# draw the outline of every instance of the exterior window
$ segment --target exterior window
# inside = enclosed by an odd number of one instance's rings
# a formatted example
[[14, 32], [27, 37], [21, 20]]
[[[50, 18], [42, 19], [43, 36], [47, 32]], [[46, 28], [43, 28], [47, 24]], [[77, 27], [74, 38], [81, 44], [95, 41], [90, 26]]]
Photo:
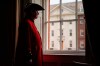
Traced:
[[54, 36], [54, 30], [52, 30], [52, 36]]
[[81, 4], [80, 8], [80, 12], [81, 12], [85, 11], [83, 10], [83, 6]]
[[52, 47], [54, 47], [54, 41], [52, 41]]
[[[85, 54], [85, 52], [81, 53], [79, 49], [78, 51], [77, 49], [81, 48], [77, 46], [79, 46], [79, 41], [81, 37], [80, 35], [84, 35], [85, 33], [85, 32], [80, 30], [81, 28], [80, 23], [79, 25], [79, 21], [82, 19], [76, 17], [79, 15], [84, 15], [84, 12], [81, 12], [80, 14], [79, 8], [80, 10], [80, 5], [82, 5], [82, 1], [79, 1], [76, 3], [77, 0], [74, 0], [73, 2], [69, 0], [69, 2], [64, 2], [68, 0], [46, 0], [45, 1], [47, 2], [44, 2], [48, 5], [45, 6], [46, 8], [45, 7], [46, 11], [45, 9], [46, 13], [45, 11], [46, 15], [45, 13], [46, 18], [44, 19], [47, 19], [43, 21], [45, 21], [44, 26], [45, 27], [47, 28], [44, 28], [44, 34], [45, 32], [44, 36], [45, 36], [44, 46], [43, 50], [44, 48], [44, 53], [51, 53], [49, 52], [56, 54], [56, 53], [58, 54], [62, 53], [61, 54], [65, 53], [63, 54], [73, 54], [75, 53], [76, 55], [77, 51], [79, 55], [84, 54]], [[74, 51], [74, 53], [72, 52], [68, 52], [70, 51]], [[84, 23], [82, 26], [85, 25]], [[84, 38], [83, 38], [84, 40], [86, 39]], [[53, 51], [48, 51], [51, 50]], [[53, 2], [55, 1], [55, 3]]]
[[70, 47], [72, 47], [72, 41], [70, 39]]
[[84, 49], [85, 47], [84, 41], [82, 39], [80, 42], [80, 49]]
[[70, 29], [70, 30], [69, 33], [70, 31], [70, 36], [72, 36], [72, 29]]
[[72, 24], [72, 22], [68, 22], [71, 24]]
[[54, 24], [54, 22], [52, 22], [52, 27]]
[[80, 36], [84, 36], [84, 30], [82, 29], [80, 29]]
[[80, 24], [84, 24], [84, 21], [82, 20], [80, 20]]
[[84, 17], [82, 16], [80, 16], [80, 24], [84, 24]]

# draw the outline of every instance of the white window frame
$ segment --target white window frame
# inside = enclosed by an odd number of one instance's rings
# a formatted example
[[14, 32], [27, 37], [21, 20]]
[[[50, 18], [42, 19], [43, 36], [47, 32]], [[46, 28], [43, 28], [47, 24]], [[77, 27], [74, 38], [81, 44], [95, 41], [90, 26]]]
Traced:
[[[45, 45], [43, 49], [44, 51], [43, 51], [44, 55], [79, 55], [80, 56], [81, 55], [81, 56], [84, 56], [85, 55], [85, 52], [84, 51], [72, 51], [70, 52], [70, 51], [59, 51], [59, 50], [58, 51], [49, 51], [49, 50], [45, 50], [46, 45], [44, 44]], [[70, 22], [70, 20], [64, 20], [64, 21], [69, 21]], [[77, 20], [77, 16], [76, 16], [76, 19], [75, 20]], [[46, 43], [46, 40], [43, 42]], [[77, 4], [77, 0], [76, 0], [76, 4]], [[46, 30], [47, 28], [45, 29], [45, 32], [46, 32]], [[47, 0], [45, 0], [45, 3]], [[76, 9], [76, 12], [77, 12], [77, 9]], [[47, 21], [46, 22], [45, 25], [46, 25]], [[60, 36], [60, 39], [62, 36]], [[73, 20], [71, 20], [72, 22]], [[46, 6], [45, 7], [47, 8]], [[76, 14], [77, 15], [77, 13]], [[47, 19], [47, 20], [49, 20]], [[60, 23], [62, 23], [60, 22]], [[77, 8], [77, 7], [76, 7]], [[48, 15], [47, 15], [48, 16]], [[46, 18], [45, 18], [46, 19]], [[46, 33], [45, 33], [46, 34]], [[79, 52], [80, 52], [80, 53]]]

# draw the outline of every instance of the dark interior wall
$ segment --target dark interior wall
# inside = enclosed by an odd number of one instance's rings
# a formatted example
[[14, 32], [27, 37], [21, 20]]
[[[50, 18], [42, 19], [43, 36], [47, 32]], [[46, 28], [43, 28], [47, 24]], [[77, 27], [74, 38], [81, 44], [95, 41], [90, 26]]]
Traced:
[[[0, 32], [0, 66], [13, 66], [14, 62], [14, 58], [15, 46], [15, 37], [16, 33], [15, 35], [16, 27], [16, 0], [2, 0], [0, 3], [0, 26], [1, 24], [0, 29], [1, 29]], [[22, 5], [26, 3], [27, 2], [32, 1], [30, 0], [20, 0], [21, 2], [21, 6], [22, 10], [21, 8], [21, 14], [22, 16], [19, 18], [23, 18], [23, 8], [24, 6]]]
[[15, 27], [16, 19], [15, 21], [16, 17], [15, 19], [16, 15], [15, 16], [16, 12], [16, 0], [5, 0], [7, 1], [4, 0], [0, 2], [0, 26], [1, 24], [0, 29], [1, 29], [0, 32], [0, 66], [12, 66], [13, 62], [14, 52], [15, 38], [15, 29], [16, 25]]

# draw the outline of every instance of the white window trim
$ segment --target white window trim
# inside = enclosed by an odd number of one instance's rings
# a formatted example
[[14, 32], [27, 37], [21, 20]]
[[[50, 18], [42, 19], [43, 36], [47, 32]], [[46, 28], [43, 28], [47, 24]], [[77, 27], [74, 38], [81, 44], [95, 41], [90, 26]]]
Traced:
[[[66, 51], [62, 50], [64, 51], [55, 50], [51, 51], [49, 50], [45, 50], [45, 48], [43, 48], [43, 54], [46, 55], [80, 55], [78, 56], [82, 55], [80, 56], [85, 56], [85, 51], [68, 51], [64, 50]], [[46, 42], [44, 42], [45, 44], [46, 45]], [[48, 0], [44, 0], [46, 1]], [[46, 41], [46, 40], [45, 39], [45, 41]], [[45, 47], [46, 47], [47, 46], [45, 46]]]

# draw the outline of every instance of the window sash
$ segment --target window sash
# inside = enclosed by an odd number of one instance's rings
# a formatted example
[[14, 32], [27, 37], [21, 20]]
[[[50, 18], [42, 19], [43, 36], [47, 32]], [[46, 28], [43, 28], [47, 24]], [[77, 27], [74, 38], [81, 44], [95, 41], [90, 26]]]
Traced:
[[[45, 54], [47, 53], [47, 54], [52, 54], [53, 53], [53, 54], [70, 54], [70, 52], [72, 52], [71, 54], [75, 54], [76, 53], [76, 55], [78, 55], [77, 52], [80, 52], [80, 54], [79, 55], [84, 55], [84, 51], [81, 53], [81, 51], [71, 51], [69, 52], [69, 51], [66, 50], [64, 51], [64, 50], [63, 51], [57, 51], [57, 50], [50, 51], [50, 50], [45, 50], [45, 52], [44, 52]], [[77, 7], [76, 7], [76, 13], [75, 14], [76, 16], [75, 16], [76, 18], [75, 19], [70, 19], [70, 20], [61, 20], [61, 16], [60, 16], [60, 20], [56, 20], [56, 21], [50, 21], [49, 20], [47, 22], [45, 22], [45, 24], [54, 22], [55, 24], [56, 22], [60, 22], [60, 44], [62, 40], [62, 35], [61, 34], [62, 34], [61, 28], [62, 29], [62, 26], [61, 23], [66, 21], [66, 22], [73, 21], [74, 20], [77, 23], [78, 19], [77, 19], [77, 15], [78, 13], [77, 13]], [[61, 12], [61, 0], [60, 0], [60, 15], [63, 13]], [[76, 0], [76, 6], [77, 6], [77, 0]], [[50, 16], [50, 13], [49, 16]], [[50, 6], [49, 7], [50, 7]], [[50, 18], [50, 17], [49, 17]], [[77, 28], [77, 27], [76, 27]], [[56, 51], [57, 51], [57, 52]], [[55, 53], [56, 52], [56, 53]], [[58, 52], [58, 53], [57, 53]]]

